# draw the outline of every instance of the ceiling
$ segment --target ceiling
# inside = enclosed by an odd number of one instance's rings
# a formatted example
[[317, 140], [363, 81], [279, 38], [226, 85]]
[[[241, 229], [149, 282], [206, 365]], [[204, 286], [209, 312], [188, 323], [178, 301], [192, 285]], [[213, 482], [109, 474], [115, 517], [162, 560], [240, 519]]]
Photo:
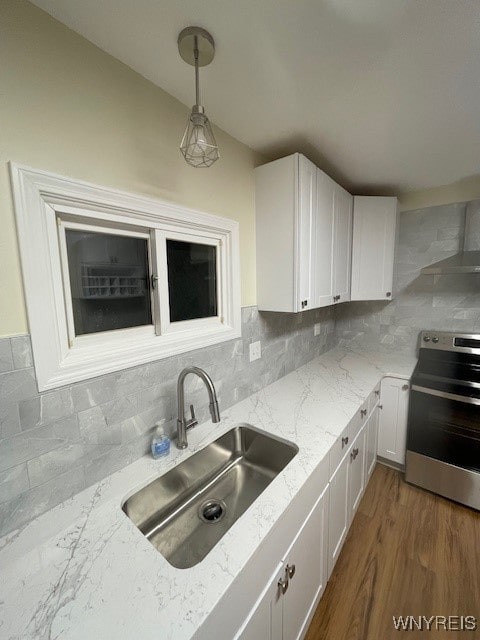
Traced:
[[34, 0], [34, 3], [189, 106], [194, 103], [194, 72], [178, 55], [176, 38], [183, 27], [196, 24], [210, 30], [216, 42], [216, 57], [211, 65], [201, 70], [202, 101], [211, 120], [239, 140], [271, 159], [297, 150], [304, 153], [346, 187], [358, 193], [397, 193], [443, 185], [480, 173], [480, 0], [100, 0]]

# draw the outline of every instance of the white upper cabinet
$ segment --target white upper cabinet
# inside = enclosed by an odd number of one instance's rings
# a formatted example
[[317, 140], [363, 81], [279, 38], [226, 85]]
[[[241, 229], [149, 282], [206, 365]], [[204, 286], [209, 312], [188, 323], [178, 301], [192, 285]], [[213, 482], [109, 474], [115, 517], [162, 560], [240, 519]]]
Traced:
[[257, 286], [258, 306], [260, 310], [273, 311], [296, 312], [330, 305], [350, 299], [352, 215], [352, 197], [322, 171], [299, 153], [256, 168], [255, 173], [256, 198]]
[[353, 197], [318, 168], [317, 173], [316, 239], [314, 251], [316, 256], [315, 269], [315, 307], [322, 307], [350, 300], [351, 258]]
[[315, 258], [315, 307], [324, 307], [334, 303], [334, 285], [333, 281], [334, 273], [334, 201], [336, 185], [332, 179], [321, 170], [317, 168], [317, 190], [316, 213]]
[[295, 312], [313, 308], [315, 261], [314, 247], [315, 242], [316, 192], [316, 166], [298, 153], [255, 168], [256, 225], [257, 267], [257, 288], [258, 306], [260, 310], [272, 311]]
[[386, 197], [354, 196], [353, 221], [352, 277], [351, 288], [351, 300], [389, 300], [392, 296], [394, 254], [397, 210], [397, 199], [393, 197]]
[[315, 237], [316, 201], [317, 196], [316, 177], [316, 167], [308, 160], [304, 156], [298, 155], [298, 209], [296, 223], [296, 258], [293, 262], [297, 265], [296, 282], [296, 310], [308, 309], [313, 307], [314, 283]]
[[353, 197], [343, 188], [335, 183], [334, 196], [334, 225], [333, 248], [333, 294], [335, 298], [335, 302], [344, 302], [350, 300], [351, 267], [352, 243], [352, 229]]

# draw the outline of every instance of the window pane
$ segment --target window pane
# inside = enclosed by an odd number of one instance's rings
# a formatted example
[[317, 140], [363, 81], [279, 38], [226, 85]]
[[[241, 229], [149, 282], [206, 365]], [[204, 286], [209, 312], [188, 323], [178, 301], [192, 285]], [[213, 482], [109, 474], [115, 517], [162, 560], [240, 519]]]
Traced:
[[148, 261], [148, 243], [146, 239], [110, 234], [66, 229], [66, 241], [74, 320], [75, 334], [79, 335], [152, 324]]
[[170, 322], [217, 316], [217, 300], [216, 247], [207, 245], [171, 240], [167, 240], [167, 254]]

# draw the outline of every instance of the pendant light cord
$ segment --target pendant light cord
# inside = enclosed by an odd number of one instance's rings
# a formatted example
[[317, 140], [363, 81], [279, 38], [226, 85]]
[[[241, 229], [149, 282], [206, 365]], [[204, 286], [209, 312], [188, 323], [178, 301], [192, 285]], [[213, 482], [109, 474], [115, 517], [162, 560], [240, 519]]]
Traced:
[[199, 75], [198, 60], [199, 56], [198, 43], [198, 39], [196, 35], [194, 38], [194, 49], [195, 71], [195, 75], [196, 97], [196, 105], [200, 105], [200, 96]]

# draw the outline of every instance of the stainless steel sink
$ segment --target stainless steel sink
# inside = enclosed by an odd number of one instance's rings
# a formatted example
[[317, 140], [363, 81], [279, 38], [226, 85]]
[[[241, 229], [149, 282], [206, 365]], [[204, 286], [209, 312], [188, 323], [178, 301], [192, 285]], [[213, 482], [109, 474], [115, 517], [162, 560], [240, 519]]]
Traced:
[[294, 444], [267, 434], [249, 425], [239, 425], [127, 499], [123, 505], [122, 509], [146, 537], [175, 568], [189, 568], [201, 561], [235, 522], [293, 458], [298, 453], [298, 447]]

